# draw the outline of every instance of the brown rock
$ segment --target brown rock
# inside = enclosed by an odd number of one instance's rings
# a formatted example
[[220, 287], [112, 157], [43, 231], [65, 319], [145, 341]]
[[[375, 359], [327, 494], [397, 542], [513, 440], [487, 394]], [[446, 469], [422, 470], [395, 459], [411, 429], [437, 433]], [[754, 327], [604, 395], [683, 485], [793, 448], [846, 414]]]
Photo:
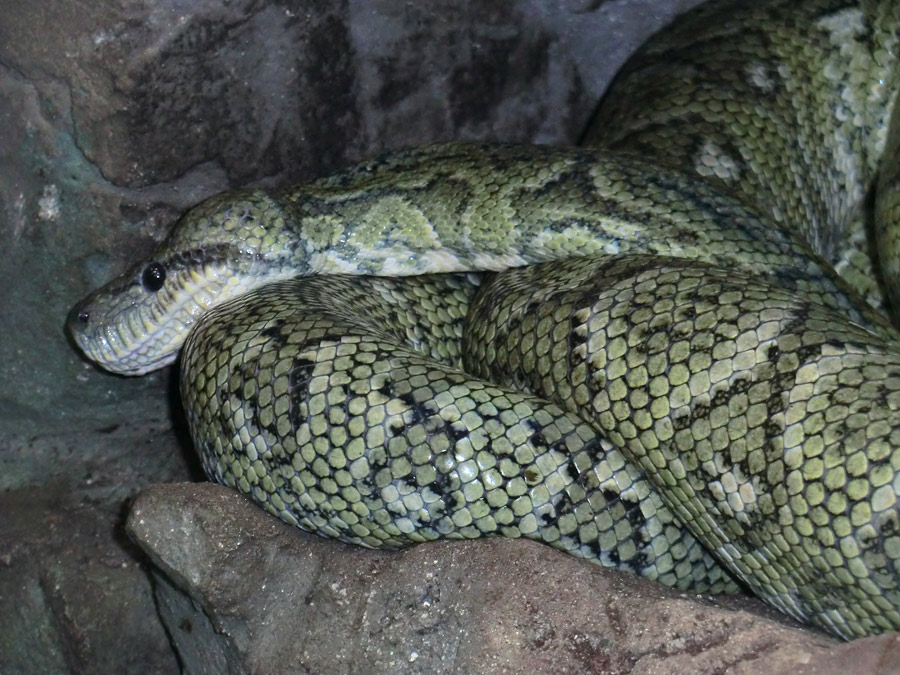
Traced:
[[127, 522], [130, 534], [162, 572], [156, 591], [163, 617], [187, 673], [225, 672], [430, 673], [743, 673], [887, 673], [900, 658], [900, 648], [894, 635], [840, 645], [824, 635], [791, 624], [749, 598], [710, 599], [690, 597], [644, 580], [591, 565], [534, 542], [496, 538], [473, 542], [438, 542], [399, 552], [370, 551], [328, 541], [296, 530], [271, 517], [234, 492], [216, 485], [154, 485], [138, 497]]

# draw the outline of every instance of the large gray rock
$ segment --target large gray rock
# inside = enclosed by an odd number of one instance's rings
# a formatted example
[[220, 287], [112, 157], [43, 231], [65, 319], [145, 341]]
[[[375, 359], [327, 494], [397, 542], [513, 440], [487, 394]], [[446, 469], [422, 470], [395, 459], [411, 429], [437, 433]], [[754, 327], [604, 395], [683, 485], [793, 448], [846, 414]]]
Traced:
[[229, 489], [209, 484], [155, 485], [139, 495], [129, 515], [128, 531], [160, 571], [155, 588], [163, 619], [186, 673], [524, 673], [556, 675], [567, 673], [666, 673], [671, 675], [717, 673], [897, 673], [898, 636], [893, 635], [843, 644], [789, 623], [750, 598], [693, 598], [632, 576], [590, 565], [532, 541], [491, 539], [475, 542], [440, 542], [397, 552], [369, 551], [320, 539], [285, 525]]

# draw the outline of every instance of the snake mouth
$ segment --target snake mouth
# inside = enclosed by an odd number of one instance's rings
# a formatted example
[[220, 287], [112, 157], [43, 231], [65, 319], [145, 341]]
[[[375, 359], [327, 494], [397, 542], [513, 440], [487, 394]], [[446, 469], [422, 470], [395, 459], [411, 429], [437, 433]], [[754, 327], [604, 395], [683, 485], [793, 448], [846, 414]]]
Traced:
[[111, 373], [129, 376], [139, 376], [162, 368], [174, 362], [189, 327], [171, 325], [164, 330], [158, 325], [154, 325], [142, 320], [142, 312], [120, 310], [116, 312], [105, 311], [89, 299], [74, 308], [67, 317], [66, 328], [71, 339], [90, 361]]
[[207, 311], [216, 300], [220, 290], [215, 288], [222, 280], [214, 273], [206, 275], [184, 271], [170, 275], [174, 278], [167, 286], [152, 290], [144, 288], [133, 271], [116, 279], [78, 303], [67, 316], [66, 328], [73, 341], [89, 360], [111, 373], [132, 376], [142, 375], [173, 363], [190, 329], [198, 318]]
[[67, 318], [66, 328], [74, 343], [90, 360], [111, 373], [130, 376], [142, 375], [174, 363], [190, 331], [198, 319], [219, 304], [246, 293], [264, 283], [295, 276], [294, 270], [287, 268], [264, 269], [253, 256], [237, 263], [215, 259], [206, 261], [198, 266], [190, 266], [181, 261], [168, 261], [168, 274], [163, 285], [150, 289], [140, 279], [147, 266], [142, 264], [85, 298], [72, 309]]

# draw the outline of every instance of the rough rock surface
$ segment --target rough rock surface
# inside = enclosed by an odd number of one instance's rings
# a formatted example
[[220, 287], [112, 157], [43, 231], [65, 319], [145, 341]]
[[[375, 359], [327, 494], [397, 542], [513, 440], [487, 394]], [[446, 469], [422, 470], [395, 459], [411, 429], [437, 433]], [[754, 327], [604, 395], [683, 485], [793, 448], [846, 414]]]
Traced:
[[101, 495], [71, 491], [64, 483], [56, 482], [0, 494], [0, 669], [1, 673], [61, 673], [176, 672], [177, 664], [164, 629], [152, 614], [153, 596], [144, 558], [122, 533], [122, 507]]
[[897, 673], [898, 636], [894, 635], [842, 644], [787, 622], [750, 598], [692, 598], [638, 578], [586, 564], [533, 541], [492, 539], [479, 542], [441, 542], [397, 552], [374, 552], [326, 541], [284, 525], [232, 491], [210, 484], [173, 484], [150, 487], [137, 497], [128, 520], [128, 531], [159, 569], [155, 586], [160, 613], [187, 673], [376, 673], [667, 673], [672, 675], [718, 673]]
[[[191, 601], [162, 573], [154, 572], [155, 603], [146, 556], [125, 536], [122, 525], [130, 498], [150, 484], [202, 479], [184, 430], [169, 371], [134, 380], [107, 376], [79, 360], [61, 330], [72, 303], [150, 250], [184, 209], [217, 191], [246, 184], [277, 185], [308, 178], [386, 149], [438, 140], [476, 138], [556, 143], [575, 142], [612, 73], [650, 32], [700, 0], [523, 1], [399, 3], [388, 0], [346, 0], [330, 3], [99, 0], [95, 2], [0, 0], [0, 314], [4, 328], [0, 342], [0, 673], [173, 673], [190, 650], [177, 629], [164, 632], [160, 618], [189, 611]], [[481, 625], [486, 556], [548, 556], [554, 565], [567, 559], [529, 544], [496, 542], [477, 547], [445, 546], [403, 554], [456, 570], [459, 590], [470, 589], [443, 635], [462, 648]], [[381, 617], [376, 627], [383, 649], [404, 644], [401, 599], [384, 591], [369, 592], [365, 617]], [[541, 623], [505, 624], [507, 634], [494, 636], [543, 664], [561, 649]], [[653, 653], [638, 646], [647, 605], [621, 603], [619, 625], [639, 626], [628, 651], [667, 672], [664, 647]], [[520, 568], [522, 592], [565, 587], [569, 575], [544, 564]], [[341, 562], [346, 578], [364, 579], [385, 557], [332, 545], [350, 562]], [[207, 657], [227, 669], [248, 663], [249, 645], [236, 634]], [[566, 648], [573, 654], [600, 654], [591, 633], [571, 632]], [[589, 616], [598, 600], [569, 594], [563, 616]], [[711, 610], [676, 597], [679, 626]], [[410, 668], [440, 656], [438, 642], [413, 662], [406, 646], [393, 661]], [[291, 574], [315, 576], [323, 568], [292, 562]], [[767, 654], [796, 644], [774, 632]], [[416, 634], [429, 635], [436, 615], [426, 611]], [[158, 533], [177, 527], [177, 520], [146, 522]], [[512, 618], [519, 596], [498, 594]], [[228, 616], [228, 604], [205, 607], [210, 616]], [[255, 635], [275, 620], [264, 616], [261, 624], [247, 627]], [[369, 663], [391, 664], [391, 658], [369, 654]], [[479, 667], [503, 670], [502, 662], [486, 660]], [[345, 618], [344, 628], [351, 634], [361, 625]], [[318, 646], [300, 632], [289, 639]], [[204, 627], [199, 614], [192, 628], [195, 637]], [[858, 673], [874, 662], [855, 659]], [[283, 596], [304, 597], [284, 585]], [[421, 603], [404, 596], [418, 614]], [[272, 579], [294, 579], [284, 570]], [[628, 662], [610, 662], [610, 672]], [[312, 539], [325, 552], [329, 544]]]

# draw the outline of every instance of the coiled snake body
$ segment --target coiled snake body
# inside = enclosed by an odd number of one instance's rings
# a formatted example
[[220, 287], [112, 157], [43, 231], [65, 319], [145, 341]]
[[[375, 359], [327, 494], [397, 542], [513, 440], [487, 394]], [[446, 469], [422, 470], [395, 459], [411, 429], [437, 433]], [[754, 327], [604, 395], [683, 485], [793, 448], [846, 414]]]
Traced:
[[780, 610], [846, 638], [900, 628], [900, 351], [896, 332], [877, 309], [897, 294], [897, 128], [889, 123], [898, 84], [898, 7], [893, 0], [709, 2], [657, 36], [627, 64], [601, 106], [585, 148], [448, 144], [397, 152], [303, 186], [279, 191], [242, 190], [212, 198], [188, 213], [154, 255], [77, 305], [68, 325], [87, 356], [113, 372], [137, 375], [173, 362], [182, 344], [181, 388], [194, 441], [210, 478], [234, 486], [286, 521], [321, 534], [364, 545], [397, 547], [444, 537], [523, 536], [684, 589], [728, 591], [739, 581]]

